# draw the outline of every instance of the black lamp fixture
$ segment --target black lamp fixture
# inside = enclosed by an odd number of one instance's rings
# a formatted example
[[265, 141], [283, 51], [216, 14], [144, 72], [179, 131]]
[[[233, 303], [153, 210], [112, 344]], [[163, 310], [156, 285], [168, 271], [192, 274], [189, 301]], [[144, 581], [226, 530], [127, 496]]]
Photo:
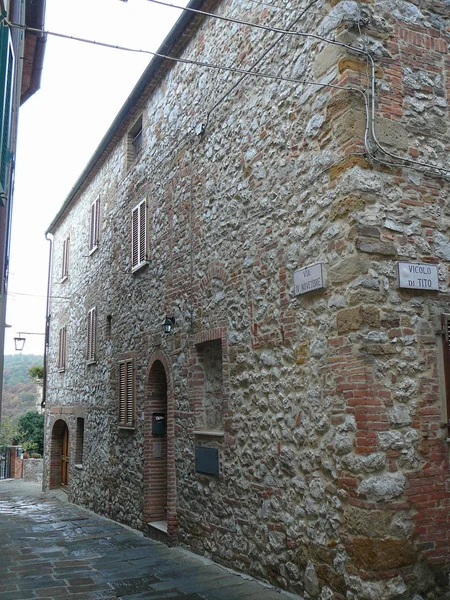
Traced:
[[25, 335], [45, 335], [45, 333], [37, 332], [20, 332], [12, 339], [14, 339], [15, 349], [17, 351], [22, 351], [26, 340]]
[[16, 337], [14, 337], [15, 350], [17, 351], [21, 351], [23, 350], [26, 338], [21, 335], [23, 334], [19, 333]]
[[164, 333], [168, 334], [171, 333], [173, 327], [175, 323], [175, 317], [173, 316], [171, 317], [166, 317], [166, 318], [163, 324], [162, 323]]

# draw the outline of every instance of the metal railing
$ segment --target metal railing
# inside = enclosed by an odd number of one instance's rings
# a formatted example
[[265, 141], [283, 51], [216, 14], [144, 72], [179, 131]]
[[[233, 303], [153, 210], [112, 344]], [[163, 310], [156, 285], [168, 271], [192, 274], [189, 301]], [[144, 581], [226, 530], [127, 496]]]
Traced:
[[10, 474], [11, 460], [11, 453], [13, 449], [9, 447], [0, 447], [0, 479], [6, 479], [10, 478], [11, 472]]

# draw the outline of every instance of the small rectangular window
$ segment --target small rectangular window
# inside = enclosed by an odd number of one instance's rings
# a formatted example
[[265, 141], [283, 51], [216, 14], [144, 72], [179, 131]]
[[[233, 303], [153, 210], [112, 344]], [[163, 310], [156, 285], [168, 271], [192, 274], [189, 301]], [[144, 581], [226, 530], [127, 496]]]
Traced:
[[91, 203], [90, 214], [90, 220], [89, 243], [89, 251], [92, 252], [97, 249], [99, 244], [100, 230], [100, 197], [98, 197], [95, 202]]
[[96, 320], [97, 322], [96, 313], [96, 306], [90, 310], [88, 314], [87, 335], [87, 355], [86, 355], [88, 363], [95, 362], [96, 356]]
[[148, 256], [147, 247], [147, 202], [144, 198], [132, 211], [131, 249], [131, 254], [132, 272], [138, 269], [142, 266], [147, 263]]
[[81, 467], [83, 463], [84, 445], [84, 418], [77, 418], [76, 442], [76, 450], [75, 463]]
[[119, 379], [118, 386], [119, 390], [118, 399], [119, 426], [126, 427], [134, 427], [134, 392], [134, 359], [128, 359], [119, 362]]
[[142, 115], [135, 123], [128, 133], [128, 165], [129, 167], [135, 162], [142, 152], [143, 146], [143, 136], [142, 119]]
[[66, 349], [67, 339], [66, 330], [66, 326], [62, 326], [64, 327], [60, 328], [59, 335], [58, 358], [58, 367], [59, 371], [64, 371], [66, 367]]
[[68, 238], [63, 241], [62, 263], [62, 274], [61, 272], [62, 278], [60, 279], [64, 280], [68, 277], [69, 271], [69, 238]]

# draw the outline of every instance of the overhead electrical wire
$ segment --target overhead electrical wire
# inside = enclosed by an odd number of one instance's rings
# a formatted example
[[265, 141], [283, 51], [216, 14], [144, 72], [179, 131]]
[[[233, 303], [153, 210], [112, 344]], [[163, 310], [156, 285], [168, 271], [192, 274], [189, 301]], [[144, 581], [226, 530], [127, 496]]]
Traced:
[[[375, 82], [376, 76], [375, 63], [371, 53], [357, 47], [322, 36], [318, 34], [286, 29], [276, 28], [223, 16], [187, 7], [182, 9], [213, 18], [227, 21], [284, 35], [306, 37], [318, 40], [347, 49], [365, 56], [371, 67], [371, 109], [367, 114], [370, 125], [366, 130], [364, 141], [369, 156], [375, 161], [397, 167], [404, 167], [410, 165], [416, 168], [420, 167], [442, 174], [446, 173], [450, 175], [450, 169], [442, 166], [415, 160], [408, 157], [396, 155], [381, 145], [376, 135], [375, 126]], [[23, 30], [35, 32], [71, 40], [124, 51], [147, 54], [176, 62], [224, 71], [257, 77], [261, 77], [279, 81], [287, 81], [295, 83], [342, 89], [353, 89], [362, 94], [368, 107], [368, 101], [364, 93], [360, 89], [303, 79], [288, 78], [271, 74], [242, 69], [191, 59], [186, 59], [148, 50], [136, 49], [83, 38], [35, 28], [20, 24], [10, 22], [5, 16], [3, 19], [8, 26]], [[369, 147], [369, 141], [368, 132], [369, 128], [374, 142], [377, 148], [386, 155], [403, 163], [392, 163], [384, 161], [373, 155]], [[147, 1], [180, 10], [181, 7], [159, 0], [147, 0]]]
[[[364, 92], [359, 88], [306, 79], [301, 79], [289, 77], [245, 69], [190, 59], [175, 57], [152, 51], [120, 46], [79, 37], [46, 30], [42, 30], [11, 22], [6, 19], [4, 19], [8, 26], [18, 28], [24, 30], [38, 32], [48, 35], [103, 47], [131, 52], [147, 54], [174, 62], [193, 65], [220, 71], [225, 71], [248, 76], [264, 78], [276, 81], [286, 81], [291, 83], [333, 88], [356, 92], [360, 94], [365, 98]], [[275, 33], [293, 33], [292, 31], [275, 29]], [[309, 35], [302, 33], [303, 37]], [[338, 42], [339, 45], [345, 45]]]
[[[371, 53], [366, 50], [316, 34], [287, 29], [276, 28], [269, 26], [224, 16], [190, 7], [185, 7], [184, 10], [212, 18], [281, 34], [293, 36], [307, 37], [345, 48], [354, 52], [365, 55], [367, 60], [371, 66], [371, 86], [372, 96], [370, 122], [371, 135], [375, 144], [380, 151], [396, 160], [400, 160], [406, 162], [411, 165], [423, 167], [438, 172], [442, 175], [447, 172], [450, 176], [450, 169], [442, 166], [415, 160], [405, 156], [400, 156], [393, 153], [381, 145], [377, 137], [375, 129], [375, 91], [376, 69], [375, 62]], [[180, 7], [163, 0], [147, 0], [148, 2], [172, 8], [180, 9]], [[365, 137], [366, 148], [371, 158], [376, 161], [383, 162], [370, 153], [367, 131]], [[393, 164], [383, 161], [391, 166], [402, 167], [407, 166], [403, 164]]]

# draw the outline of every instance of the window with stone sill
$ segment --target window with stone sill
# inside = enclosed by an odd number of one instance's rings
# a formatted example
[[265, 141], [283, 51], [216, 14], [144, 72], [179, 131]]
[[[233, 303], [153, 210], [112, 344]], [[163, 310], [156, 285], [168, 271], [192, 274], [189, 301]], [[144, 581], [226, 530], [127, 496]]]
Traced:
[[119, 362], [118, 391], [118, 405], [119, 427], [130, 428], [134, 427], [135, 397], [134, 372], [134, 359], [127, 359]]

